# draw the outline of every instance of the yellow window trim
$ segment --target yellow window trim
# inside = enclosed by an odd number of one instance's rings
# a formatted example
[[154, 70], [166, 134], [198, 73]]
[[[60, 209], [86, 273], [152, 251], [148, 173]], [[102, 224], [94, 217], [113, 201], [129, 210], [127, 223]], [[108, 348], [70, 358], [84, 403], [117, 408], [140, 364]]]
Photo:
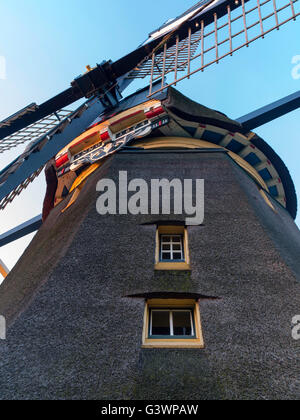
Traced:
[[[199, 303], [192, 299], [149, 299], [146, 303], [145, 307], [143, 332], [142, 341], [142, 348], [174, 348], [185, 349], [196, 348], [201, 349], [205, 348], [204, 343], [201, 322]], [[148, 339], [149, 323], [149, 310], [152, 308], [166, 308], [175, 309], [186, 308], [193, 309], [194, 311], [195, 330], [196, 338], [191, 340], [177, 339]]]
[[172, 263], [174, 262], [159, 262], [155, 264], [155, 270], [158, 271], [187, 271], [191, 270], [191, 269], [190, 265], [184, 262]]
[[[186, 271], [191, 270], [190, 261], [188, 242], [188, 232], [185, 226], [169, 226], [165, 225], [157, 227], [156, 236], [156, 241], [155, 264], [155, 270], [160, 271]], [[167, 234], [179, 235], [183, 235], [184, 254], [185, 258], [185, 262], [160, 262], [160, 235], [165, 235], [163, 234], [169, 235]]]

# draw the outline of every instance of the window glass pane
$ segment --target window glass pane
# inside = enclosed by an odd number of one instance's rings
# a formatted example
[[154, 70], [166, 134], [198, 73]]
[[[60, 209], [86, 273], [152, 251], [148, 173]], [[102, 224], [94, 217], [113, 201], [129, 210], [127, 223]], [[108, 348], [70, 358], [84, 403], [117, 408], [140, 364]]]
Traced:
[[189, 311], [175, 311], [174, 310], [173, 315], [174, 335], [189, 336], [193, 335], [192, 334], [191, 316], [191, 312]]
[[171, 255], [172, 254], [168, 253], [163, 252], [162, 255], [162, 260], [171, 260]]
[[184, 260], [183, 235], [161, 235], [160, 240], [160, 260], [168, 262], [169, 261], [179, 262]]
[[159, 311], [153, 310], [152, 313], [152, 335], [170, 335], [170, 312], [168, 311]]
[[180, 253], [173, 253], [173, 259], [176, 260], [181, 260], [182, 258], [182, 254]]
[[170, 243], [171, 241], [171, 237], [169, 236], [162, 236], [162, 242], [166, 242]]
[[181, 236], [173, 236], [173, 242], [178, 243], [182, 242], [181, 241]]

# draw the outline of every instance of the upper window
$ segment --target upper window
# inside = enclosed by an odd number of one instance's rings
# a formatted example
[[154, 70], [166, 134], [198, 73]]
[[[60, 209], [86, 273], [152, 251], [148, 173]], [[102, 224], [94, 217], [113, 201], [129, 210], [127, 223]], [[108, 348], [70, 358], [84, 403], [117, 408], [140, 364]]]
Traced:
[[155, 270], [190, 270], [187, 229], [183, 226], [160, 226], [157, 228], [156, 249], [156, 261]]
[[184, 252], [183, 235], [160, 235], [160, 262], [184, 262]]

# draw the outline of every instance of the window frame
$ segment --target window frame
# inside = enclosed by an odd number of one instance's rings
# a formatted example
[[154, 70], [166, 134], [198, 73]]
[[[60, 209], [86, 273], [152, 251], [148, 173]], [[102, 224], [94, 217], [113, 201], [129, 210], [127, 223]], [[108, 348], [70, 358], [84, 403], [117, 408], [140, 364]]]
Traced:
[[[190, 308], [160, 308], [151, 307], [149, 310], [149, 326], [148, 337], [151, 339], [180, 339], [187, 340], [196, 338], [195, 331], [195, 324], [193, 310]], [[152, 317], [154, 311], [165, 312], [169, 312], [170, 331], [170, 335], [154, 335], [151, 333], [152, 331], [153, 315]], [[190, 312], [190, 323], [192, 334], [190, 335], [174, 335], [174, 320], [173, 313], [176, 312]]]
[[[199, 302], [194, 299], [151, 299], [146, 300], [144, 316], [144, 323], [142, 344], [142, 348], [204, 348], [204, 343], [201, 324]], [[193, 323], [194, 335], [192, 336], [151, 336], [151, 310], [174, 311], [190, 311]]]
[[[182, 225], [181, 226], [167, 225], [158, 225], [156, 232], [156, 239], [155, 262], [155, 270], [165, 270], [182, 271], [180, 270], [191, 271], [188, 243], [188, 232], [186, 227]], [[161, 238], [164, 236], [181, 236], [181, 246], [182, 250], [183, 258], [182, 260], [162, 260], [162, 243]]]
[[[184, 238], [184, 231], [183, 234], [160, 234], [159, 238], [160, 244], [160, 262], [165, 263], [176, 263], [185, 262]], [[173, 245], [179, 244], [179, 243], [173, 242], [173, 238], [180, 237], [180, 247], [180, 251], [176, 250], [173, 249]], [[169, 251], [171, 255], [171, 259], [163, 259], [162, 254], [164, 253], [168, 253]], [[182, 258], [177, 260], [177, 259], [172, 258], [172, 257], [174, 253], [181, 253]], [[169, 236], [172, 238], [170, 242], [164, 242], [162, 238], [167, 237]], [[170, 251], [166, 250], [163, 250], [163, 245], [170, 245]]]

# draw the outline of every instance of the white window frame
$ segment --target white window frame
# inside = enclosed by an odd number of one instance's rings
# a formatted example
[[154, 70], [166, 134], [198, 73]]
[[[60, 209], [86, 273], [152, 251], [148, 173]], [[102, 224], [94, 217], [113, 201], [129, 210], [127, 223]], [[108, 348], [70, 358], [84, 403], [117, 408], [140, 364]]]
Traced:
[[150, 328], [149, 333], [151, 337], [155, 336], [157, 335], [153, 335], [152, 326], [153, 325], [152, 320], [153, 312], [169, 312], [170, 332], [170, 337], [174, 338], [178, 337], [174, 334], [174, 328], [173, 313], [176, 312], [189, 312], [190, 314], [191, 331], [191, 335], [187, 335], [186, 337], [195, 337], [194, 323], [193, 314], [193, 310], [191, 309], [181, 309], [173, 308], [167, 309], [151, 308], [150, 311], [151, 314], [150, 319]]
[[[184, 245], [184, 235], [180, 234], [162, 234], [160, 237], [160, 262], [184, 262], [185, 260]], [[163, 259], [163, 253], [170, 253], [170, 259]], [[176, 253], [180, 253], [182, 258], [178, 259], [174, 259], [174, 255]], [[170, 245], [170, 250], [163, 250], [163, 245]], [[180, 250], [174, 250], [173, 247], [175, 245], [180, 245]], [[165, 241], [163, 240], [167, 237], [171, 237], [171, 241]], [[176, 238], [180, 238], [180, 242], [174, 242], [173, 239]]]

